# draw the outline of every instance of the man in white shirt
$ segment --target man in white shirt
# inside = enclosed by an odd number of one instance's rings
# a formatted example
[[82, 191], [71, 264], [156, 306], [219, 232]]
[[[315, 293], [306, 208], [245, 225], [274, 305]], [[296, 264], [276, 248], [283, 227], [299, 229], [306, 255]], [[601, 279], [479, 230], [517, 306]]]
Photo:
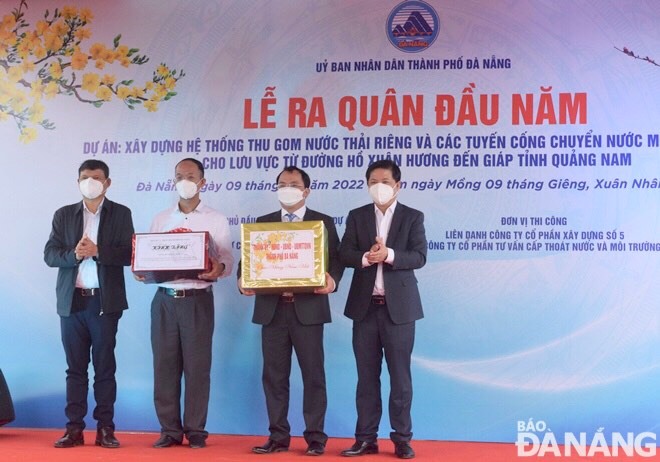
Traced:
[[[187, 158], [179, 162], [175, 168], [175, 184], [180, 198], [176, 206], [163, 211], [154, 218], [150, 232], [209, 232], [215, 249], [211, 254], [211, 268], [208, 272], [199, 274], [197, 279], [181, 279], [160, 283], [151, 305], [151, 336], [154, 364], [154, 402], [161, 429], [161, 436], [153, 445], [158, 449], [182, 444], [185, 435], [191, 448], [205, 448], [208, 433], [205, 429], [208, 411], [214, 313], [213, 282], [230, 274], [233, 266], [230, 232], [226, 217], [201, 202], [200, 191], [206, 183], [203, 165], [195, 159]], [[184, 411], [182, 420], [181, 399], [182, 375], [185, 380]]]

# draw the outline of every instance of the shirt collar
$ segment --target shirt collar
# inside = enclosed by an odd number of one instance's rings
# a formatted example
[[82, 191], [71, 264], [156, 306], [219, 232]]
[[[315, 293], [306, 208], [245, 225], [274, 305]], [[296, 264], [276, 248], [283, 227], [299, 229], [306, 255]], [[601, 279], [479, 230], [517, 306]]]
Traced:
[[[303, 219], [307, 209], [305, 204], [303, 206], [296, 210], [292, 212], [295, 215], [301, 220]], [[283, 222], [285, 217], [288, 213], [285, 209], [281, 209], [281, 216]]]
[[83, 211], [89, 213], [93, 215], [98, 215], [102, 209], [103, 205], [104, 207], [105, 200], [105, 196], [100, 203], [98, 207], [96, 213], [91, 212], [87, 206], [86, 202], [84, 200], [82, 201]]
[[393, 214], [398, 203], [398, 200], [396, 200], [386, 209], [385, 213], [381, 212], [381, 211], [375, 203], [374, 204], [375, 213], [380, 215], [382, 216], [389, 215], [393, 215]]
[[[200, 202], [195, 209], [191, 212], [189, 213], [205, 213], [208, 208], [203, 202]], [[173, 208], [173, 213], [185, 214], [183, 213], [179, 207], [179, 204], [177, 200], [177, 202]]]

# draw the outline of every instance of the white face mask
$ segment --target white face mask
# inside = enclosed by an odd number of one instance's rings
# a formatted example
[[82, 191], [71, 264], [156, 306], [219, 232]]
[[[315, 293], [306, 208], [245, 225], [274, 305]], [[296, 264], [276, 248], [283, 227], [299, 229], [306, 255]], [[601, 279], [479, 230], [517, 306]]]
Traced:
[[80, 191], [84, 197], [90, 200], [93, 200], [99, 197], [103, 192], [105, 181], [101, 182], [95, 179], [91, 178], [87, 178], [79, 182], [79, 187]]
[[289, 187], [278, 188], [277, 193], [278, 199], [281, 204], [285, 206], [290, 206], [294, 205], [303, 200], [303, 191], [297, 188]]
[[185, 200], [190, 199], [196, 195], [198, 191], [198, 184], [193, 182], [189, 180], [184, 179], [177, 182], [175, 186], [178, 193], [181, 198]]
[[395, 195], [394, 188], [386, 184], [382, 183], [377, 183], [369, 187], [369, 193], [373, 201], [378, 205], [384, 205], [390, 201]]

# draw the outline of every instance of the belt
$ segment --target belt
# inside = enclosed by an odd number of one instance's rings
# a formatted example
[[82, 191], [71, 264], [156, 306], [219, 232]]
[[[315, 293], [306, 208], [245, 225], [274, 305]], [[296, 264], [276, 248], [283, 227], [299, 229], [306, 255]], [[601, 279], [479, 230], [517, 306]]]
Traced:
[[371, 304], [374, 305], [386, 305], [386, 303], [385, 296], [376, 295], [372, 295], [371, 300]]
[[279, 297], [280, 302], [285, 303], [294, 303], [295, 301], [295, 296], [293, 295], [280, 295], [280, 299]]
[[174, 298], [182, 298], [199, 295], [212, 292], [212, 286], [208, 286], [207, 288], [199, 289], [178, 289], [159, 287], [158, 291], [163, 293]]
[[75, 288], [75, 292], [81, 296], [86, 297], [96, 296], [100, 295], [100, 288]]

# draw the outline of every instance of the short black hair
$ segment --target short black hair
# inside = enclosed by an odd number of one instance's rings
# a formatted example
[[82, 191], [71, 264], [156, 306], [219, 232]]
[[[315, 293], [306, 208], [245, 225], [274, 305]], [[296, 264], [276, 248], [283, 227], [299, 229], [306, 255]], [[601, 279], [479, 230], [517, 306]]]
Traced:
[[181, 163], [185, 161], [189, 161], [193, 163], [197, 166], [201, 173], [201, 178], [204, 178], [204, 167], [202, 163], [196, 159], [192, 158], [185, 158], [178, 162], [175, 166], [175, 171], [177, 166]]
[[79, 177], [83, 170], [102, 170], [106, 178], [109, 178], [109, 169], [108, 165], [104, 162], [99, 160], [94, 159], [90, 159], [83, 161], [78, 170]]
[[283, 172], [290, 172], [288, 173], [298, 172], [301, 174], [305, 188], [309, 188], [311, 184], [311, 181], [309, 175], [303, 170], [295, 166], [286, 166], [278, 175], [276, 181], [276, 183], [280, 183], [279, 182], [280, 177]]
[[373, 170], [378, 169], [383, 169], [390, 170], [392, 174], [393, 179], [398, 183], [401, 178], [401, 171], [399, 167], [393, 160], [389, 159], [382, 159], [370, 164], [366, 172], [366, 180], [368, 181]]

